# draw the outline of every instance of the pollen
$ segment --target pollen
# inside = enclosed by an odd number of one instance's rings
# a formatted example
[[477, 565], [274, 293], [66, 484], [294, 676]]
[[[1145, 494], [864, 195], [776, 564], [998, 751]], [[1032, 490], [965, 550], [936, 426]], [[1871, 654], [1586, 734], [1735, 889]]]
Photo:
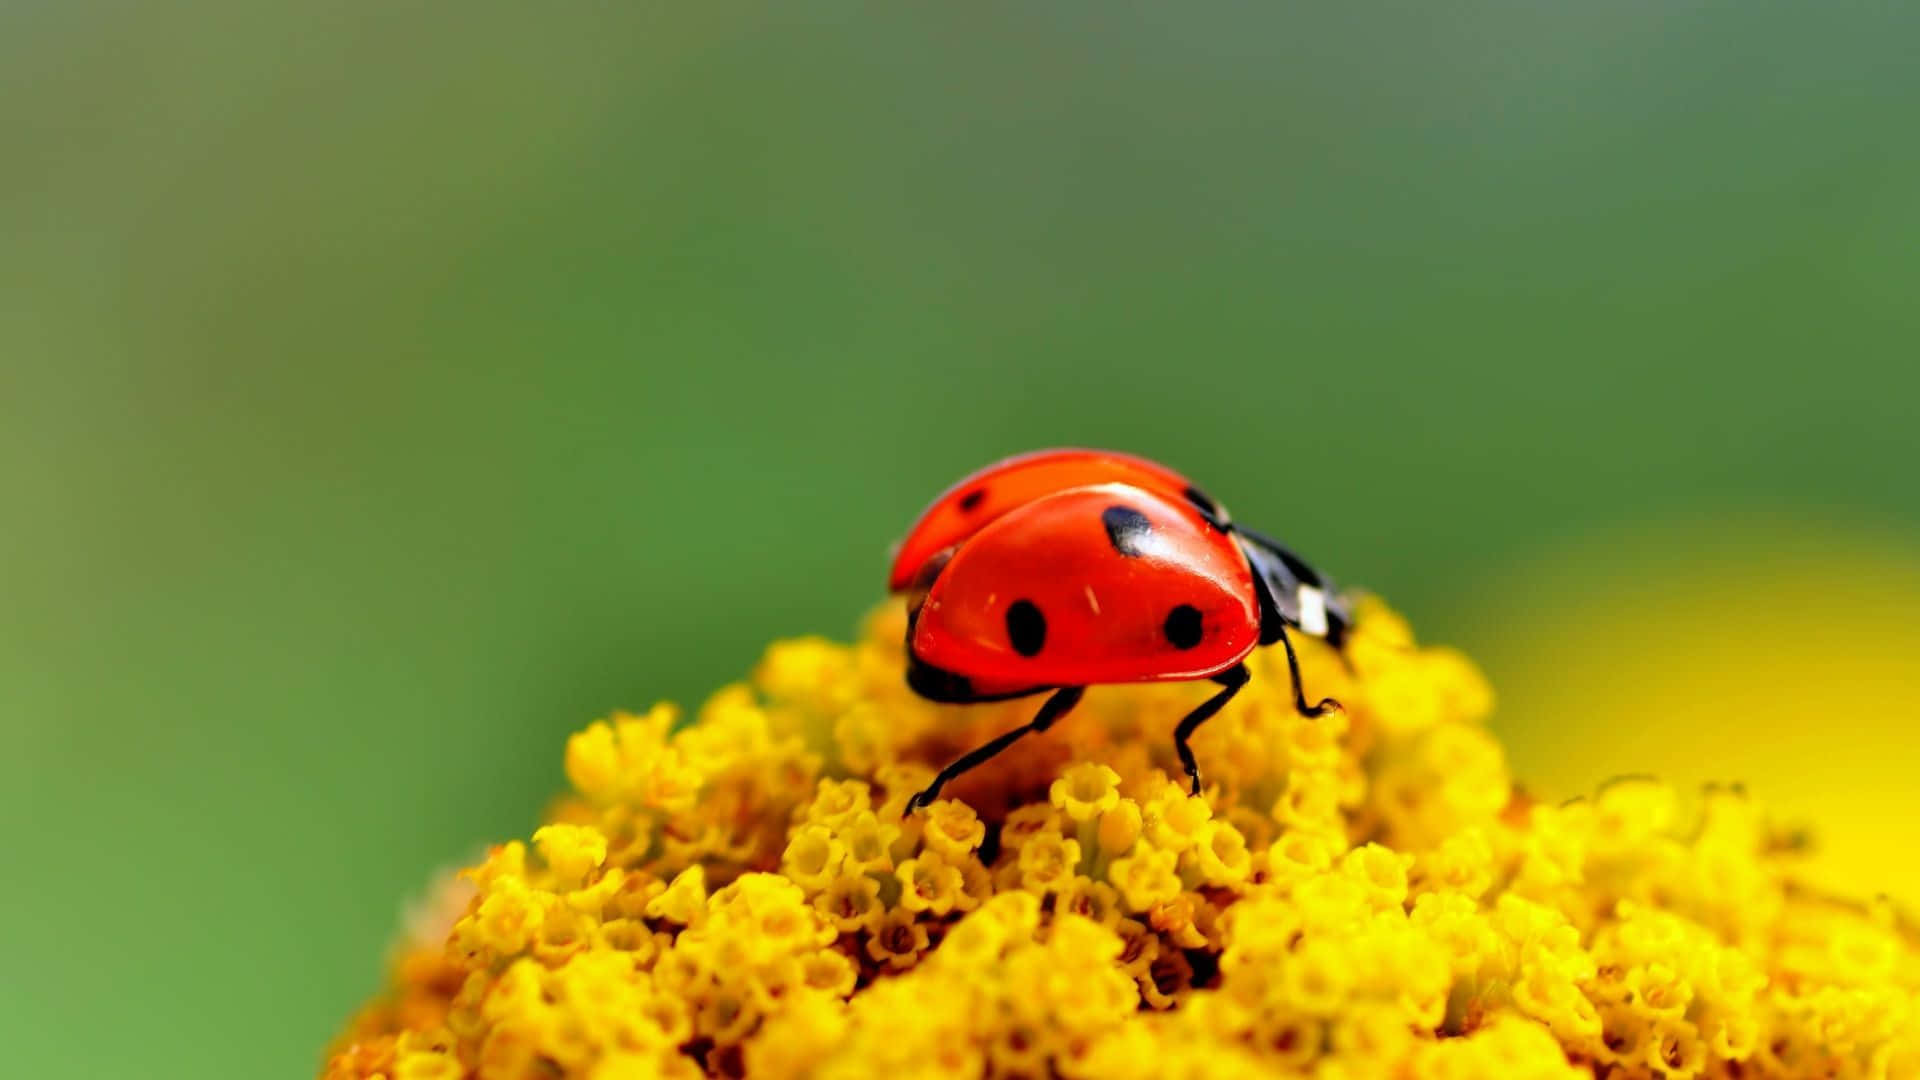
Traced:
[[342, 1032], [319, 1072], [323, 1080], [495, 1080], [640, 1077], [1060, 1076], [1074, 1080], [1271, 1075], [1458, 1078], [1920, 1076], [1920, 933], [1888, 903], [1832, 896], [1805, 879], [1765, 808], [1737, 790], [1684, 791], [1648, 778], [1621, 779], [1567, 805], [1540, 805], [1521, 792], [1484, 720], [1494, 697], [1465, 656], [1416, 644], [1404, 620], [1380, 604], [1362, 607], [1343, 658], [1317, 639], [1299, 643], [1306, 683], [1338, 697], [1345, 710], [1311, 721], [1295, 713], [1284, 656], [1253, 655], [1250, 683], [1193, 742], [1208, 790], [1191, 796], [1169, 737], [1192, 692], [1175, 684], [1094, 688], [1063, 726], [991, 761], [919, 813], [903, 811], [947, 759], [1031, 718], [1032, 700], [954, 708], [924, 703], [902, 684], [904, 607], [884, 605], [850, 645], [813, 637], [772, 644], [750, 680], [721, 688], [689, 716], [669, 704], [592, 722], [558, 749], [572, 788], [525, 838], [499, 844], [410, 920], [385, 987]]

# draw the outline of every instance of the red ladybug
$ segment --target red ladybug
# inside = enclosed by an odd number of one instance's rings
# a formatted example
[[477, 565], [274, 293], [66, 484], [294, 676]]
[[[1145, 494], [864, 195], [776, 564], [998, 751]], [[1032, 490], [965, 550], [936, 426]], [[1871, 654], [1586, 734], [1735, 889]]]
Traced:
[[1329, 698], [1307, 705], [1288, 628], [1342, 645], [1351, 621], [1345, 602], [1332, 583], [1278, 543], [1232, 522], [1227, 511], [1179, 473], [1146, 459], [1110, 451], [1063, 449], [1033, 452], [993, 464], [961, 480], [931, 504], [898, 547], [890, 575], [890, 588], [908, 594], [907, 683], [920, 696], [943, 703], [983, 702], [1050, 693], [1033, 720], [960, 757], [908, 803], [908, 812], [930, 804], [945, 784], [1032, 732], [1044, 731], [1076, 704], [1092, 684], [1210, 679], [1223, 688], [1181, 720], [1175, 730], [1175, 747], [1195, 794], [1201, 786], [1188, 738], [1250, 680], [1243, 660], [1256, 646], [1280, 642], [1286, 649], [1297, 711], [1312, 718], [1340, 706]]

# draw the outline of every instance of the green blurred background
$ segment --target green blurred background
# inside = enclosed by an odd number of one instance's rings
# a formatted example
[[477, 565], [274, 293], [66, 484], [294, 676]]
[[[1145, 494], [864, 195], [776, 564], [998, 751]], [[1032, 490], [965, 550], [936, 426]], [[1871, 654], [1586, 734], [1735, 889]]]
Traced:
[[[1566, 658], [1634, 654], [1646, 601], [1724, 571], [1705, 607], [1827, 643], [1846, 684], [1850, 635], [1886, 643], [1876, 760], [1911, 761], [1920, 504], [1920, 138], [1920, 8], [1888, 4], [1594, 3], [1112, 5], [215, 4], [16, 3], [0, 8], [0, 787], [13, 852], [0, 894], [0, 1034], [13, 1076], [297, 1077], [367, 991], [404, 899], [489, 839], [523, 834], [560, 777], [563, 734], [613, 707], [692, 698], [747, 669], [771, 636], [849, 630], [880, 594], [885, 548], [935, 490], [997, 455], [1058, 443], [1121, 447], [1165, 459], [1341, 577], [1385, 591], [1428, 636], [1475, 650], [1508, 694], [1498, 723], [1520, 766], [1572, 759], [1552, 710]], [[1854, 624], [1853, 597], [1892, 597], [1871, 635]], [[1612, 605], [1606, 632], [1582, 635], [1592, 605]], [[1759, 658], [1785, 684], [1791, 655]]]

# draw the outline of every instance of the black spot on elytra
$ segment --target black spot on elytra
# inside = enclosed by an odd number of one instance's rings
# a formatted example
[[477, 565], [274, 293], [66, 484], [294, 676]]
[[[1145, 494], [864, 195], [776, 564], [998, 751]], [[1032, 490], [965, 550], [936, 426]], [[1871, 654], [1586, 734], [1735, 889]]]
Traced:
[[1115, 504], [1102, 512], [1102, 521], [1111, 544], [1117, 552], [1126, 557], [1137, 557], [1144, 554], [1144, 544], [1152, 536], [1153, 528], [1145, 514], [1131, 507]]
[[1191, 649], [1201, 642], [1203, 635], [1203, 622], [1201, 612], [1191, 605], [1181, 604], [1170, 611], [1163, 625], [1163, 633], [1170, 644], [1181, 650]]
[[958, 502], [958, 509], [964, 512], [971, 512], [979, 507], [986, 495], [985, 489], [977, 488], [962, 495]]
[[1224, 531], [1228, 526], [1230, 519], [1225, 509], [1203, 491], [1193, 486], [1189, 486], [1184, 489], [1183, 495], [1196, 509], [1209, 524], [1216, 528]]
[[1005, 616], [1006, 625], [1010, 643], [1016, 652], [1025, 657], [1031, 657], [1039, 653], [1044, 646], [1047, 629], [1045, 619], [1040, 610], [1030, 600], [1020, 599], [1010, 605]]

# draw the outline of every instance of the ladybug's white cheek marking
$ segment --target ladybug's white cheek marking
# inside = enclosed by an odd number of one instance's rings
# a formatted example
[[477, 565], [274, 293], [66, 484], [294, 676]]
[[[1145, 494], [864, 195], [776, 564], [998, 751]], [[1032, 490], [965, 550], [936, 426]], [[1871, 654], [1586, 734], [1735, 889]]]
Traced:
[[1325, 636], [1329, 629], [1325, 596], [1321, 589], [1303, 585], [1297, 590], [1300, 624], [1302, 631], [1310, 635]]
[[1098, 616], [1101, 612], [1096, 596], [1091, 586], [1084, 586], [1084, 592], [1090, 608], [1094, 615]]

